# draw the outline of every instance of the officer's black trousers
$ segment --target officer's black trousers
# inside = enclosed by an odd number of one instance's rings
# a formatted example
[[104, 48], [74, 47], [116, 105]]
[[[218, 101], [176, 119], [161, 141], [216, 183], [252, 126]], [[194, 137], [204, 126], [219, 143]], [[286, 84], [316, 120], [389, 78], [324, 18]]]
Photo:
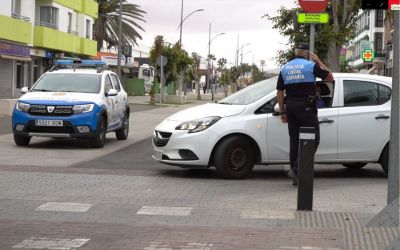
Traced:
[[297, 176], [298, 172], [298, 157], [299, 135], [299, 131], [300, 127], [315, 127], [316, 134], [315, 135], [316, 149], [318, 148], [320, 136], [318, 117], [317, 113], [317, 109], [315, 105], [311, 108], [307, 103], [307, 98], [286, 98], [286, 113], [288, 121], [288, 127], [290, 139], [290, 164], [291, 168]]

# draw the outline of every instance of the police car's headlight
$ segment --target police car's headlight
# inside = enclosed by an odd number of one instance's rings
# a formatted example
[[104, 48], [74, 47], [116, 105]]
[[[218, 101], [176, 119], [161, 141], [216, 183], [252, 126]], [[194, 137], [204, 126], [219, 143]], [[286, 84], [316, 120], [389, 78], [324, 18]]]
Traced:
[[82, 105], [75, 105], [73, 106], [73, 110], [74, 114], [78, 114], [90, 112], [93, 110], [94, 106], [94, 104], [86, 104]]
[[222, 118], [220, 117], [206, 117], [208, 118], [203, 118], [186, 122], [183, 123], [176, 127], [176, 130], [187, 130], [190, 132], [188, 133], [193, 133], [202, 131], [208, 128], [214, 124], [219, 120]]
[[17, 110], [24, 112], [28, 112], [30, 107], [30, 104], [25, 103], [21, 102], [17, 102], [15, 107], [16, 107]]

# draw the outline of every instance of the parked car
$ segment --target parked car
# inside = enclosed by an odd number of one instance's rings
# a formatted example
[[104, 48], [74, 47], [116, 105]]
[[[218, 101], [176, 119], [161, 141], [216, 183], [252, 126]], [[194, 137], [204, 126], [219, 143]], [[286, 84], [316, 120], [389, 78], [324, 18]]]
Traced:
[[118, 141], [127, 139], [129, 131], [129, 117], [130, 111], [127, 98], [127, 94], [124, 90], [117, 75], [108, 69], [104, 62], [93, 60], [84, 60], [78, 63], [71, 60], [58, 60], [52, 69], [41, 76], [31, 89], [26, 88], [20, 89], [24, 94], [16, 103], [12, 117], [12, 127], [16, 146], [27, 146], [30, 142], [32, 136], [47, 137], [84, 138], [88, 139], [94, 147], [100, 148], [104, 146], [106, 133], [115, 131]]
[[[197, 168], [208, 168], [212, 166], [225, 178], [243, 178], [250, 174], [255, 164], [284, 164], [289, 163], [289, 141], [287, 124], [282, 123], [278, 114], [276, 95], [276, 88], [277, 76], [249, 86], [216, 103], [210, 103], [190, 108], [179, 112], [162, 121], [155, 129], [153, 135], [154, 159], [163, 163], [182, 167]], [[342, 164], [349, 168], [361, 168], [368, 163], [380, 163], [387, 174], [388, 166], [388, 151], [390, 123], [391, 87], [391, 78], [381, 76], [357, 74], [338, 73], [334, 74], [335, 84], [326, 83], [329, 89], [321, 98], [325, 100], [325, 107], [318, 110], [321, 138], [315, 159], [315, 163], [329, 163]]]

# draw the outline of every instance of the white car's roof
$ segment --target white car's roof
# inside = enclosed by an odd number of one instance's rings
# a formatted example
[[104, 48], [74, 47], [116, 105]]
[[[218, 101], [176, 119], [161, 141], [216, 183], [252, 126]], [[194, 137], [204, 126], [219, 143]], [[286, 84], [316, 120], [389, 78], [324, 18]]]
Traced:
[[391, 83], [392, 79], [393, 78], [379, 75], [364, 74], [356, 73], [333, 73], [333, 77], [344, 78], [356, 78], [368, 80], [378, 80], [387, 82]]

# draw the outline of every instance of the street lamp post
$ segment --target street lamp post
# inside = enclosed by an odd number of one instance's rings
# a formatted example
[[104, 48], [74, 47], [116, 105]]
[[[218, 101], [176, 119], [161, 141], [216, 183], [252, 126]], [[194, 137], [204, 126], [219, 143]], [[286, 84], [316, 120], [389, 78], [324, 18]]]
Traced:
[[[210, 83], [209, 78], [210, 78], [209, 74], [210, 64], [210, 60], [211, 52], [210, 54], [211, 48], [211, 42], [217, 38], [218, 36], [226, 34], [227, 33], [222, 32], [216, 35], [211, 39], [211, 22], [209, 25], [209, 37], [208, 48], [208, 52], [207, 61], [208, 59], [207, 68], [206, 81], [206, 85], [209, 90], [210, 86]], [[212, 100], [214, 100], [214, 92], [212, 87], [211, 91], [212, 95]]]
[[180, 35], [179, 42], [179, 46], [182, 47], [182, 30], [183, 22], [192, 15], [197, 12], [200, 12], [206, 10], [204, 9], [199, 9], [195, 10], [190, 13], [184, 18], [183, 17], [183, 6], [184, 0], [182, 0], [181, 3], [181, 12], [180, 23], [178, 27], [179, 30], [180, 28]]
[[122, 38], [122, 0], [120, 0], [119, 3], [119, 12], [118, 29], [118, 56], [117, 69], [117, 73], [120, 80], [121, 78], [121, 54]]

